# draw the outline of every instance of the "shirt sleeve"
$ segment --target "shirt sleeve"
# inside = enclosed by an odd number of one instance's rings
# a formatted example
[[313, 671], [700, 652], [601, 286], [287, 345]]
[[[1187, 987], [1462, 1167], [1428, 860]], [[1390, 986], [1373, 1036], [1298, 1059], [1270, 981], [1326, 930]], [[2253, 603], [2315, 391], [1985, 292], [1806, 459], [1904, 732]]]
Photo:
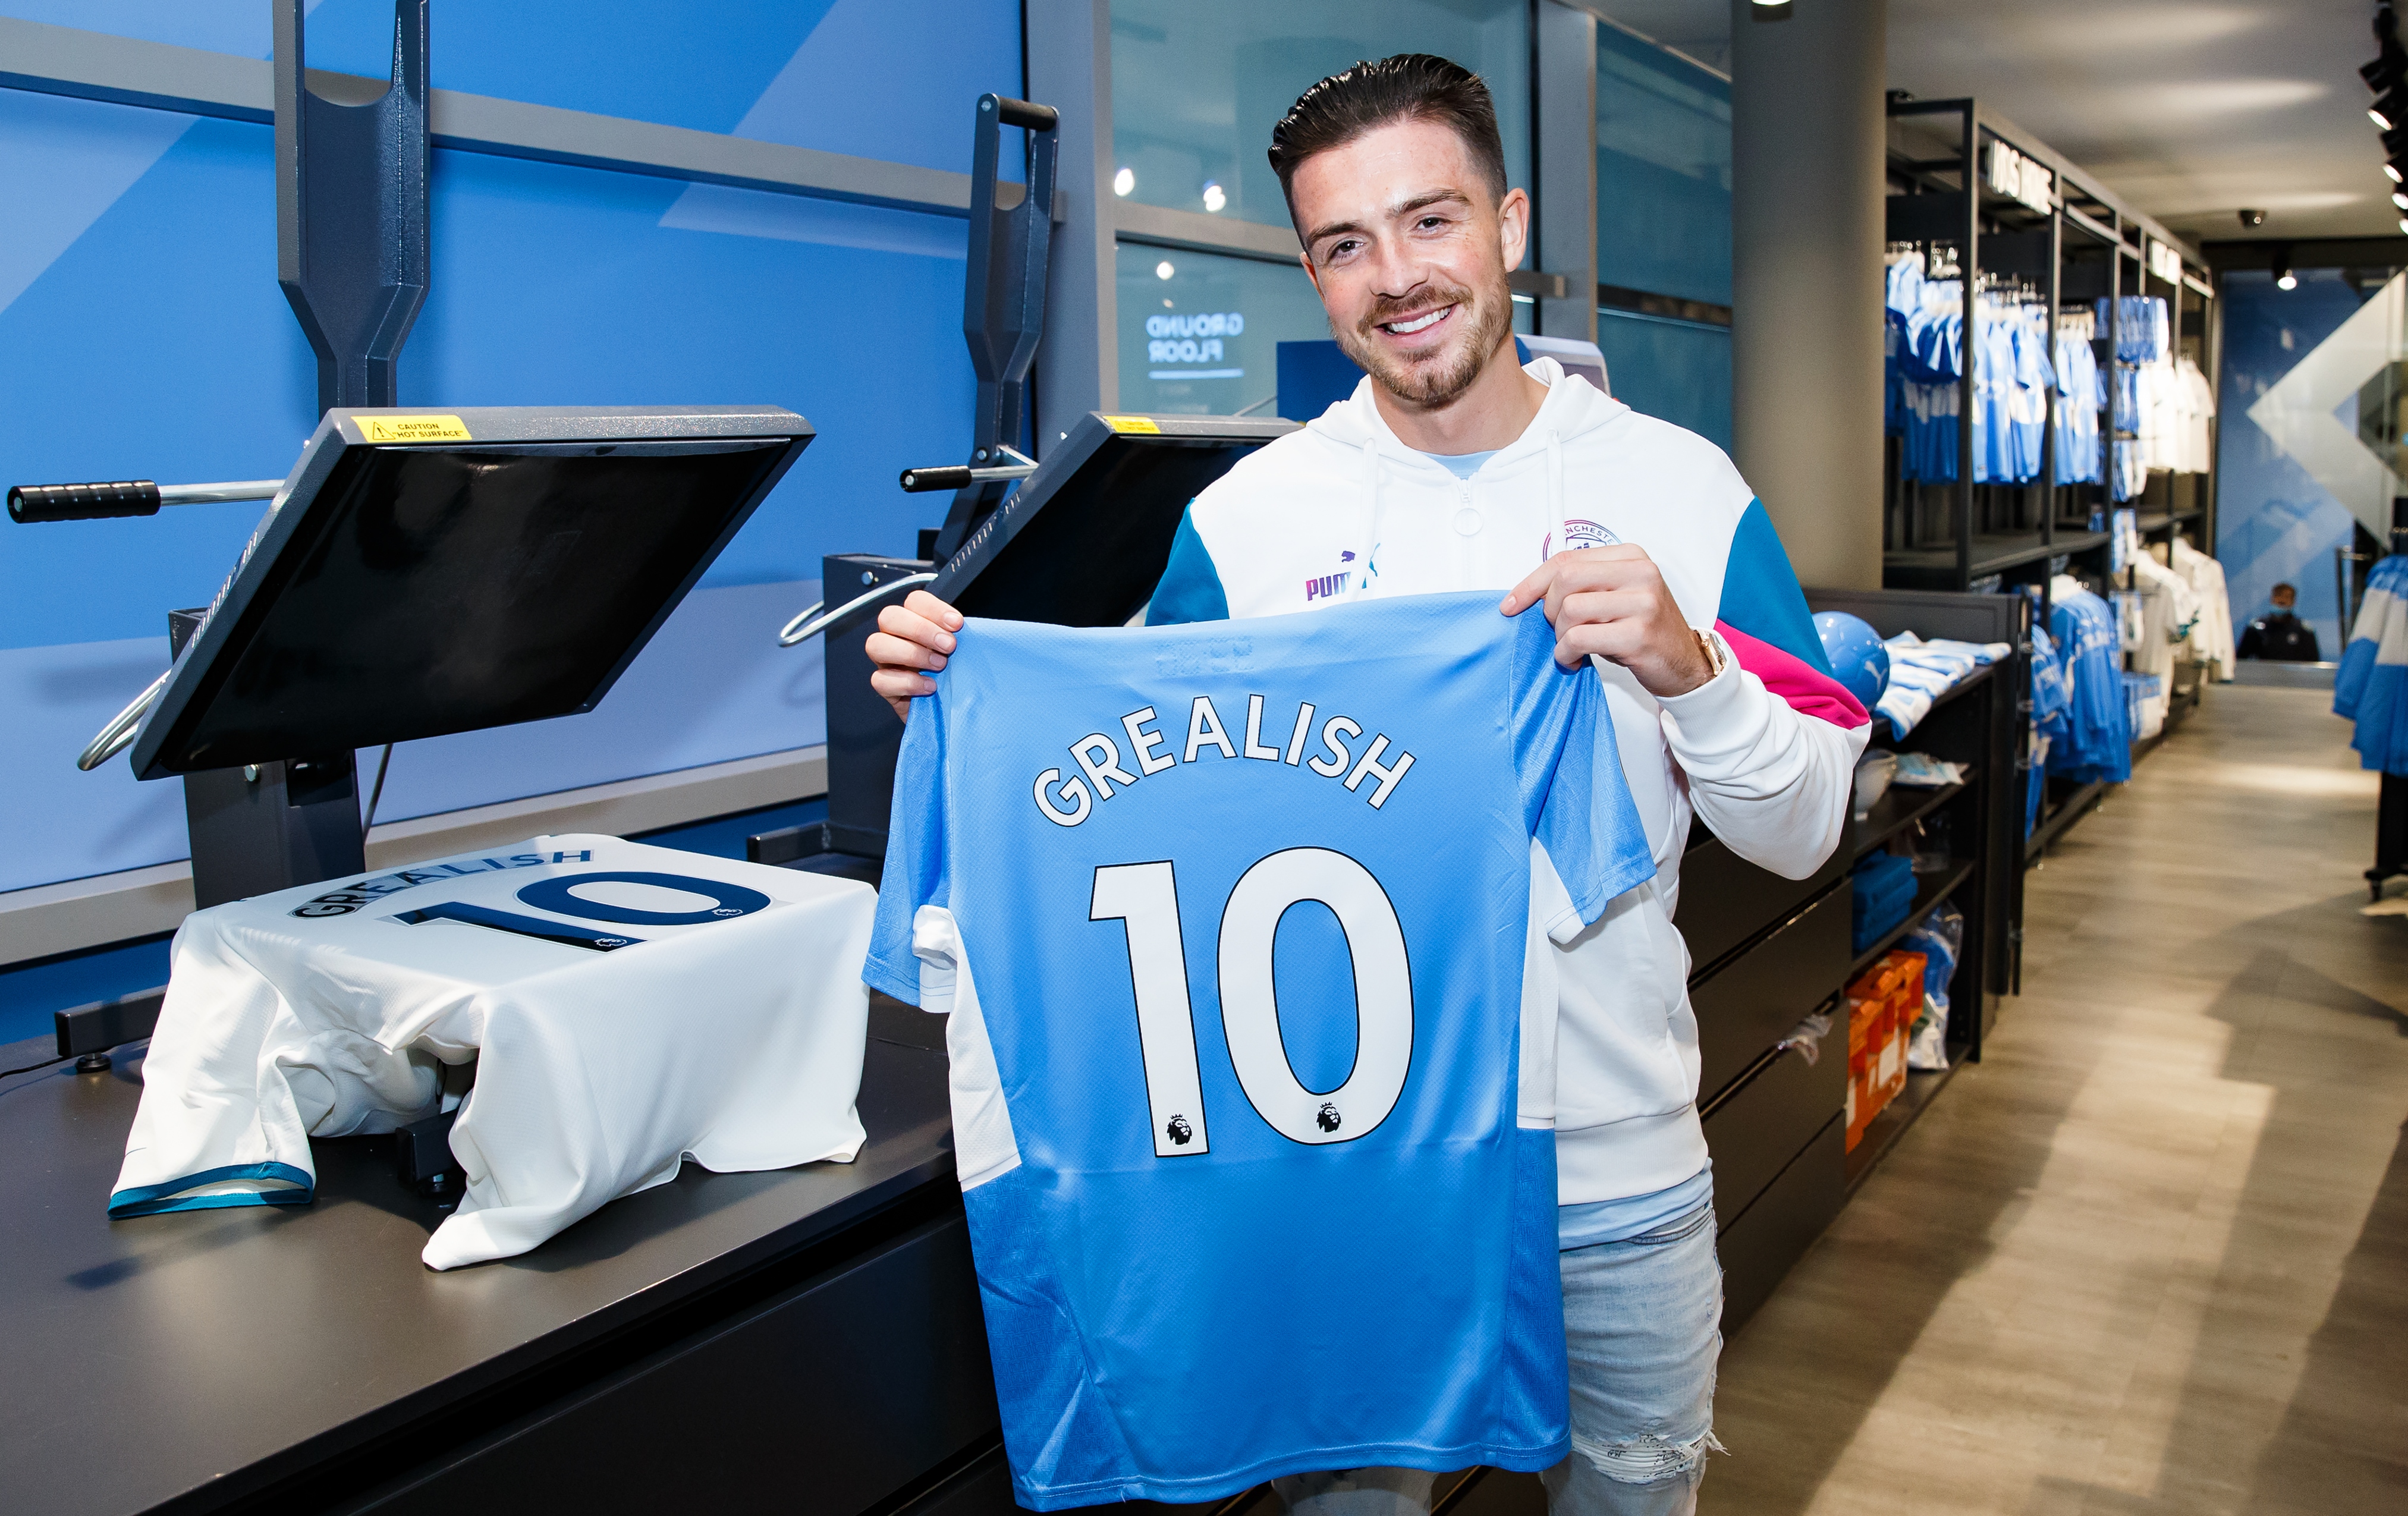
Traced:
[[896, 767], [888, 844], [863, 980], [872, 988], [915, 1007], [923, 1003], [920, 961], [915, 952], [914, 928], [922, 906], [950, 907], [946, 848], [947, 832], [943, 696], [940, 679], [939, 693], [913, 700]]
[[1602, 687], [1585, 662], [1568, 671], [1554, 662], [1555, 633], [1542, 613], [1526, 612], [1514, 619], [1511, 709], [1513, 754], [1524, 823], [1547, 854], [1568, 895], [1570, 909], [1541, 924], [1559, 941], [1598, 919], [1613, 897], [1654, 876], [1656, 869], [1646, 834], [1624, 777]]
[[1182, 514], [1164, 573], [1158, 582], [1145, 615], [1147, 626], [1182, 624], [1230, 619], [1226, 594], [1213, 561], [1194, 525], [1192, 508]]

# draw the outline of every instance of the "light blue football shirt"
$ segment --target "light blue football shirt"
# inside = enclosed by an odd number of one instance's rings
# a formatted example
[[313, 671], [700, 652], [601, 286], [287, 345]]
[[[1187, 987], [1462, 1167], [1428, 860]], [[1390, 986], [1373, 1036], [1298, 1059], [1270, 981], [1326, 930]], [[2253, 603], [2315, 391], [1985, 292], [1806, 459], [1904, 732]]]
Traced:
[[1557, 668], [1543, 616], [1500, 617], [1491, 593], [1377, 600], [1321, 612], [1202, 625], [1096, 631], [971, 620], [933, 696], [914, 702], [903, 745], [867, 982], [908, 1002], [950, 1006], [957, 1147], [1016, 1498], [1035, 1510], [1125, 1499], [1207, 1501], [1283, 1473], [1371, 1466], [1543, 1469], [1569, 1450], [1552, 1129], [1521, 1125], [1522, 1022], [1535, 839], [1562, 880], [1571, 907], [1541, 926], [1568, 934], [1654, 871], [1642, 828], [1617, 770], [1596, 765], [1615, 750], [1596, 674]]

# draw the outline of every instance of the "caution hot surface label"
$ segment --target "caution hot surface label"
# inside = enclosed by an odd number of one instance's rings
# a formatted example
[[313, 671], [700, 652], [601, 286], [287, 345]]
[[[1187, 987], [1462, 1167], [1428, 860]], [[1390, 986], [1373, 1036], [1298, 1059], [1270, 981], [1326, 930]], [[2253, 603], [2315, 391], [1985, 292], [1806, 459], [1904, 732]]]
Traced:
[[458, 416], [447, 413], [406, 416], [360, 416], [354, 418], [367, 441], [373, 443], [394, 443], [472, 440], [470, 432]]

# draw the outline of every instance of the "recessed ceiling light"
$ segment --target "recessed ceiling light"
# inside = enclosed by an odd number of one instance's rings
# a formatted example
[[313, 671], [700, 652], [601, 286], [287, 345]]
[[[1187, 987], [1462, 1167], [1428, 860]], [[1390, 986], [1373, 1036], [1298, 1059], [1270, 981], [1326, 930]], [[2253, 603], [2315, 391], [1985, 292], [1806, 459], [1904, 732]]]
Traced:
[[1113, 191], [1116, 196], [1125, 197], [1132, 193], [1135, 184], [1135, 177], [1132, 169], [1124, 165], [1117, 170], [1111, 182]]
[[1159, 279], [1168, 280], [1173, 278], [1176, 272], [1174, 265], [1168, 259], [1158, 263], [1154, 271]]

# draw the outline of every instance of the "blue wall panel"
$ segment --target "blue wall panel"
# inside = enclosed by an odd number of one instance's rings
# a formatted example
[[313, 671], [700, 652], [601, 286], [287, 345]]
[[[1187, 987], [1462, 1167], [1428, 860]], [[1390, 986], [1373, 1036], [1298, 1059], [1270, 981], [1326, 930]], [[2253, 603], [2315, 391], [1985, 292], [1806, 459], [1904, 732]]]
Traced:
[[[767, 403], [800, 410], [822, 435], [617, 692], [589, 717], [414, 745], [397, 753], [381, 816], [394, 819], [779, 750], [820, 739], [817, 651], [775, 651], [774, 627], [809, 599], [826, 551], [905, 551], [939, 508], [896, 489], [898, 468], [964, 451], [973, 384], [959, 332], [964, 221], [446, 150], [434, 159], [434, 287], [400, 366], [405, 405]], [[313, 421], [314, 363], [276, 285], [270, 128], [0, 90], [0, 190], [17, 225], [47, 230], [0, 250], [0, 483], [134, 477], [191, 480], [284, 474]], [[666, 4], [453, 6], [436, 0], [433, 44], [437, 84], [939, 167], [967, 169], [975, 95], [1021, 90], [1018, 6], [991, 0], [673, 7]], [[171, 860], [183, 854], [177, 789], [71, 770], [73, 751], [162, 665], [164, 612], [210, 597], [260, 513], [244, 504], [175, 508], [149, 520], [0, 529], [0, 890]], [[13, 3], [0, 13], [260, 56], [266, 50], [265, 4]], [[388, 0], [324, 0], [313, 8], [312, 64], [360, 72], [382, 68]]]
[[2225, 303], [2218, 417], [2217, 539], [2214, 551], [2224, 565], [2235, 629], [2270, 608], [2272, 585], [2288, 581], [2298, 590], [2297, 614], [2315, 631], [2324, 658], [2336, 660], [2344, 639], [2334, 574], [2335, 550], [2352, 545], [2358, 526], [2350, 510], [2248, 416], [2250, 408], [2358, 311], [2363, 298], [2337, 269], [2302, 269], [2296, 291], [2280, 291], [2266, 271], [2229, 271], [2221, 280]]
[[[969, 123], [978, 93], [1022, 93], [1019, 6], [982, 0], [724, 0], [704, 7], [662, 0], [431, 0], [430, 65], [435, 87], [964, 172], [970, 166]], [[0, 0], [0, 15], [263, 59], [271, 51], [270, 0]], [[393, 0], [308, 0], [305, 38], [310, 67], [389, 77]]]

